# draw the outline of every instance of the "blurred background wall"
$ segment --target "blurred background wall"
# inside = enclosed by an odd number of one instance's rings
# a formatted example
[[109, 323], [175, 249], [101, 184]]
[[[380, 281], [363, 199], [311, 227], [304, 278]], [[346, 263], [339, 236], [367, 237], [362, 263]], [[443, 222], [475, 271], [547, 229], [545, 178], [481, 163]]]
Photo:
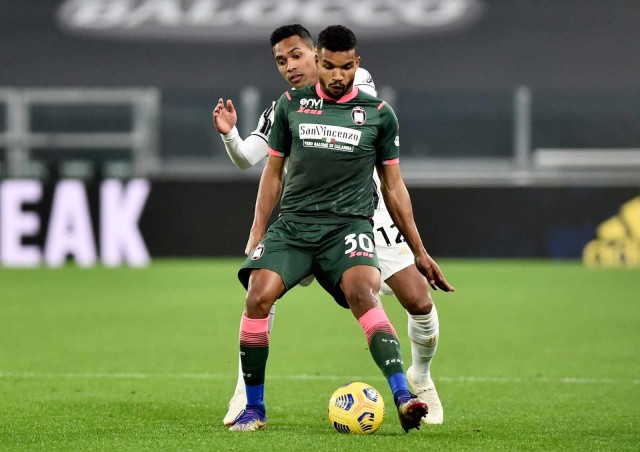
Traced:
[[[45, 250], [55, 208], [55, 194], [61, 180], [80, 180], [85, 188], [87, 215], [98, 255], [101, 251], [100, 186], [107, 177], [122, 180], [122, 209], [127, 209], [127, 181], [137, 177], [150, 181], [150, 192], [127, 220], [135, 221], [151, 257], [241, 255], [248, 234], [261, 166], [242, 172], [231, 164], [211, 121], [211, 110], [219, 97], [234, 99], [239, 110], [239, 128], [244, 135], [254, 129], [259, 113], [288, 87], [275, 69], [268, 41], [271, 30], [285, 23], [303, 22], [314, 34], [331, 23], [344, 23], [358, 34], [363, 65], [372, 73], [380, 94], [394, 106], [402, 126], [402, 169], [413, 198], [417, 221], [429, 249], [440, 256], [545, 257], [578, 258], [591, 240], [623, 241], [618, 264], [626, 265], [640, 255], [637, 209], [620, 209], [639, 194], [640, 184], [640, 3], [634, 0], [511, 0], [404, 0], [393, 2], [366, 0], [347, 2], [311, 0], [1, 0], [0, 5], [0, 169], [4, 204], [0, 203], [0, 254], [7, 265], [6, 250], [28, 246]], [[10, 181], [38, 180], [40, 196], [16, 195]], [[68, 234], [75, 234], [78, 215], [71, 206], [61, 217]], [[34, 213], [39, 227], [19, 227], [21, 212]], [[599, 229], [610, 218], [623, 226]], [[76, 258], [77, 251], [69, 245], [68, 256]]]

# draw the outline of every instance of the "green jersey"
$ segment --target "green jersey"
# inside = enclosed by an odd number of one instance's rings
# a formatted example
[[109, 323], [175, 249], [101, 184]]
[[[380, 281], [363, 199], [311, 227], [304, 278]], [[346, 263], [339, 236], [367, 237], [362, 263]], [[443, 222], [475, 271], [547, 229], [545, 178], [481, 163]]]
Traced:
[[382, 100], [360, 91], [356, 88], [338, 100], [331, 99], [321, 91], [320, 84], [306, 88], [287, 91], [277, 102], [273, 126], [269, 136], [269, 151], [271, 155], [288, 158], [286, 181], [280, 204], [281, 217], [311, 222], [340, 222], [346, 217], [371, 218], [374, 211], [372, 174], [376, 165], [398, 164], [399, 158], [398, 122], [392, 108]]

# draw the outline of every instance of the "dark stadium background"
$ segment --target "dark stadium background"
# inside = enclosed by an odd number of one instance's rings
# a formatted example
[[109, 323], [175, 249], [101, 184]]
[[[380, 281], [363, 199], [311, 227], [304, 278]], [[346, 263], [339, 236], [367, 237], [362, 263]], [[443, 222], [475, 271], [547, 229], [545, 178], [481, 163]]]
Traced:
[[[439, 33], [396, 37], [382, 33], [360, 39], [363, 65], [372, 73], [379, 88], [393, 94], [402, 129], [403, 171], [407, 172], [418, 223], [429, 249], [438, 256], [473, 257], [534, 257], [579, 258], [586, 243], [596, 237], [596, 226], [618, 213], [620, 206], [640, 192], [640, 167], [636, 161], [612, 168], [569, 168], [566, 178], [550, 171], [520, 177], [518, 163], [501, 165], [514, 156], [514, 94], [519, 87], [527, 87], [531, 96], [531, 148], [608, 149], [636, 149], [640, 147], [640, 27], [640, 5], [636, 0], [477, 1], [481, 11], [470, 22]], [[159, 40], [80, 34], [64, 28], [58, 16], [62, 1], [33, 0], [0, 2], [0, 88], [155, 88], [161, 96], [157, 151], [162, 168], [144, 175], [152, 181], [152, 190], [139, 224], [152, 257], [181, 256], [241, 256], [251, 220], [259, 170], [242, 173], [230, 164], [211, 123], [210, 111], [218, 97], [237, 98], [248, 85], [256, 88], [264, 107], [286, 88], [271, 60], [267, 33], [262, 40], [178, 40], [169, 35]], [[43, 231], [26, 241], [42, 243], [53, 190], [59, 178], [78, 177], [86, 180], [95, 218], [98, 181], [105, 176], [102, 165], [106, 153], [56, 152], [46, 148], [31, 152], [46, 190], [42, 203], [34, 208], [42, 213]], [[55, 106], [32, 109], [31, 126], [36, 131], [121, 131], [132, 118], [125, 108], [76, 110]], [[92, 161], [90, 172], [70, 175], [61, 162], [69, 158]], [[9, 178], [7, 150], [0, 148], [0, 177]], [[483, 166], [484, 160], [497, 177], [482, 178]], [[0, 130], [7, 127], [8, 113], [0, 108]], [[241, 122], [242, 132], [254, 127], [254, 120]], [[121, 150], [118, 158], [128, 160], [128, 150]]]

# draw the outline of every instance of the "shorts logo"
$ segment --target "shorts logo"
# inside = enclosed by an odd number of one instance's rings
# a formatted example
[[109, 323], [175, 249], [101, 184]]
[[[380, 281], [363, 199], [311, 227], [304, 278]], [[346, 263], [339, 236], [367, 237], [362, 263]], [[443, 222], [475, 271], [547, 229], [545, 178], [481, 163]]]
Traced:
[[264, 246], [263, 244], [259, 244], [254, 250], [251, 255], [251, 260], [257, 260], [261, 258], [263, 256], [265, 247]]
[[353, 108], [351, 116], [353, 121], [356, 125], [361, 125], [365, 123], [366, 121], [366, 114], [365, 110], [361, 107], [358, 106]]
[[353, 251], [349, 253], [349, 258], [358, 257], [364, 257], [373, 258], [375, 254], [363, 251]]

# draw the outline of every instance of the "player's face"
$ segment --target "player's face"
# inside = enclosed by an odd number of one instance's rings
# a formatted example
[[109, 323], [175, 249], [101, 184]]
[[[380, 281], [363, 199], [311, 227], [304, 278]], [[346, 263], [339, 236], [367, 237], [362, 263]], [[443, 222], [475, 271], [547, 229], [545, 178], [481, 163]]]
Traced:
[[326, 49], [321, 49], [318, 53], [318, 73], [320, 85], [325, 94], [335, 99], [339, 99], [352, 89], [356, 71], [360, 63], [360, 57], [358, 57], [355, 49], [333, 52]]
[[315, 52], [313, 48], [309, 47], [308, 43], [296, 35], [285, 39], [273, 46], [272, 51], [277, 64], [278, 70], [288, 83], [295, 88], [299, 88], [315, 84], [317, 80], [317, 68], [315, 62]]

